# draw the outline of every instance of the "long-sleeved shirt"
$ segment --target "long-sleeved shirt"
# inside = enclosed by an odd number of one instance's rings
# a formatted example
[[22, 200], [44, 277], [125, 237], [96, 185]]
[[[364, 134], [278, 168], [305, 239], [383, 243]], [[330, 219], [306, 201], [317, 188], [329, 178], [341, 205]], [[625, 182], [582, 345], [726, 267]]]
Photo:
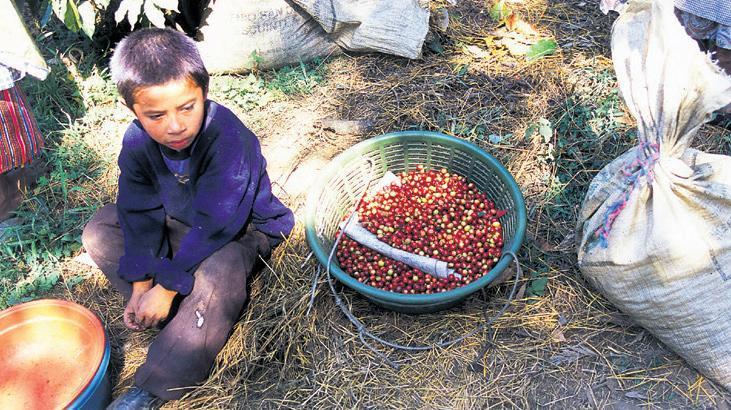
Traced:
[[[294, 214], [272, 194], [270, 182], [258, 140], [230, 110], [210, 100], [206, 104], [203, 124], [192, 146], [187, 163], [188, 178], [181, 179], [168, 168], [160, 146], [144, 130], [138, 120], [133, 121], [126, 131], [118, 161], [120, 172], [117, 205], [119, 220], [124, 237], [124, 254], [120, 260], [119, 277], [131, 282], [152, 278], [164, 287], [186, 295], [192, 290], [194, 280], [193, 273], [201, 262], [235, 238], [251, 223], [260, 231], [268, 236], [273, 247], [293, 230]], [[174, 256], [169, 259], [170, 247], [165, 234], [165, 219], [167, 215], [191, 226]]]

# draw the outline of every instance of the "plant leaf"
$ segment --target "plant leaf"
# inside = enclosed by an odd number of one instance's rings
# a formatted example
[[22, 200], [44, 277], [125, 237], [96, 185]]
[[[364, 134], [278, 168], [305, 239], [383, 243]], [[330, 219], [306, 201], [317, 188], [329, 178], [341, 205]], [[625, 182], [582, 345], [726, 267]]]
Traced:
[[473, 45], [467, 45], [463, 47], [464, 51], [469, 54], [476, 58], [481, 58], [483, 59], [488, 58], [492, 55], [487, 51], [477, 46]]
[[50, 19], [50, 18], [53, 13], [53, 7], [50, 1], [46, 0], [45, 0], [41, 7], [44, 11], [40, 21], [41, 28], [45, 28], [45, 27]]
[[548, 282], [548, 278], [544, 276], [540, 276], [533, 279], [527, 289], [526, 294], [529, 296], [537, 296], [539, 297], [544, 295], [546, 287]]
[[544, 142], [549, 142], [553, 136], [553, 132], [550, 121], [544, 118], [538, 119], [538, 130], [539, 134], [543, 137]]
[[647, 398], [648, 397], [644, 394], [640, 392], [627, 392], [626, 394], [625, 392], [625, 397], [637, 399], [642, 400], [646, 400]]
[[557, 48], [557, 44], [555, 40], [551, 39], [541, 39], [530, 47], [530, 48], [526, 54], [527, 61], [533, 61], [551, 54], [555, 53]]
[[143, 4], [143, 0], [123, 0], [116, 11], [114, 16], [117, 23], [122, 22], [126, 16], [131, 26], [135, 27], [134, 26], [137, 22]]
[[511, 38], [504, 38], [499, 42], [507, 48], [511, 55], [516, 56], [524, 55], [528, 53], [531, 47], [522, 43]]
[[163, 11], [159, 8], [155, 4], [154, 0], [146, 0], [144, 4], [144, 9], [145, 17], [156, 27], [160, 28], [164, 28], [165, 24], [165, 17]]
[[488, 141], [493, 144], [499, 144], [501, 141], [502, 143], [503, 138], [502, 136], [495, 134], [490, 134], [488, 137]]
[[563, 332], [560, 327], [558, 327], [552, 331], [551, 336], [552, 341], [565, 343], [567, 340]]
[[67, 0], [65, 13], [64, 14], [64, 23], [68, 29], [74, 32], [78, 32], [82, 24], [80, 15], [74, 0]]
[[443, 46], [441, 42], [437, 37], [426, 43], [427, 47], [432, 51], [439, 55], [443, 55], [445, 51]]
[[97, 14], [95, 9], [90, 1], [84, 1], [78, 5], [78, 11], [81, 18], [81, 28], [88, 37], [92, 38], [95, 31], [95, 26]]
[[560, 352], [549, 359], [550, 362], [555, 365], [561, 365], [574, 362], [584, 357], [597, 355], [593, 351], [586, 347], [582, 344], [577, 344], [579, 345], [570, 346], [563, 348]]
[[178, 0], [152, 0], [155, 5], [160, 9], [169, 10], [173, 11], [178, 12]]
[[67, 0], [51, 0], [50, 4], [53, 10], [53, 11], [59, 19], [63, 21], [65, 17], [67, 5]]
[[499, 0], [495, 2], [490, 11], [490, 15], [493, 20], [499, 23], [505, 20], [511, 13], [510, 8], [506, 5], [504, 0]]
[[535, 37], [539, 35], [537, 31], [528, 23], [521, 19], [518, 13], [511, 13], [505, 20], [505, 24], [507, 29], [516, 33], [521, 34], [524, 36]]
[[468, 72], [469, 68], [469, 64], [459, 64], [454, 67], [453, 71], [457, 76], [461, 77], [465, 75]]

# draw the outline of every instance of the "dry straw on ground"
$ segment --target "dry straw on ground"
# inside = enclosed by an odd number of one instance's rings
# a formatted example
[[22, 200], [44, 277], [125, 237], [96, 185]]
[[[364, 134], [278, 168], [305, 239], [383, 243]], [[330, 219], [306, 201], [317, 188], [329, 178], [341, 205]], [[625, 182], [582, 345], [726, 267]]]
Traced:
[[[560, 139], [557, 131], [549, 142], [536, 135], [523, 138], [530, 125], [542, 118], [578, 128], [592, 128], [572, 116], [610, 94], [616, 85], [595, 80], [602, 75], [612, 78], [608, 46], [611, 17], [602, 16], [593, 1], [545, 2], [541, 0], [508, 3], [544, 36], [556, 38], [560, 47], [558, 54], [530, 63], [493, 44], [495, 25], [484, 2], [461, 0], [455, 6], [443, 1], [452, 18], [447, 32], [436, 34], [445, 50], [443, 56], [428, 50], [421, 61], [409, 61], [380, 55], [344, 56], [328, 63], [328, 78], [312, 95], [255, 110], [238, 112], [268, 146], [276, 146], [279, 137], [300, 147], [285, 165], [276, 152], [268, 153], [270, 165], [290, 172], [278, 181], [281, 195], [301, 218], [307, 189], [296, 191], [290, 176], [313, 157], [326, 161], [359, 140], [388, 131], [415, 128], [443, 131], [475, 142], [502, 161], [515, 176], [525, 195], [530, 218], [526, 242], [520, 255], [527, 272], [542, 272], [549, 278], [545, 296], [527, 299], [525, 292], [491, 328], [454, 347], [414, 354], [382, 349], [402, 366], [393, 370], [358, 340], [357, 332], [335, 306], [322, 279], [318, 285], [315, 306], [307, 316], [310, 281], [317, 264], [308, 255], [302, 223], [268, 263], [269, 267], [250, 280], [250, 302], [205, 384], [182, 400], [165, 405], [171, 408], [419, 408], [549, 407], [558, 408], [644, 407], [723, 408], [731, 396], [695, 372], [586, 285], [577, 271], [572, 236], [579, 202], [561, 201], [552, 182], [565, 169], [577, 170], [565, 186], [583, 192], [595, 172], [633, 142], [626, 136], [632, 121], [626, 118], [618, 136], [595, 129], [590, 140], [564, 139], [563, 166], [547, 158]], [[491, 315], [504, 304], [510, 282], [487, 291], [487, 300], [476, 294], [459, 307], [435, 314], [412, 316], [382, 310], [350, 291], [342, 292], [350, 307], [376, 334], [387, 336], [400, 343], [429, 343], [466, 333], [483, 321], [483, 306]], [[130, 386], [134, 370], [142, 363], [152, 333], [133, 334], [121, 325], [122, 301], [96, 271], [86, 271], [90, 279], [62, 294], [97, 311], [108, 326], [113, 350], [111, 368], [116, 394]], [[372, 121], [375, 126], [367, 135], [343, 136], [316, 129], [314, 121], [323, 118]], [[719, 152], [722, 130], [707, 126], [701, 138], [704, 149]], [[470, 366], [484, 342], [490, 347], [478, 366]], [[67, 275], [77, 274], [84, 268], [69, 261]], [[109, 186], [115, 172], [111, 172], [101, 185]], [[503, 138], [499, 142], [488, 138], [490, 134]]]

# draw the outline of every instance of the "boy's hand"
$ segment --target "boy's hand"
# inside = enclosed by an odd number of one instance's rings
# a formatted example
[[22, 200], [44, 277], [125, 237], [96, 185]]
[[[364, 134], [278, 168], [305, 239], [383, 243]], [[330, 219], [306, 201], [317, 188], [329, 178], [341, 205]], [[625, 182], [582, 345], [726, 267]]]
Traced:
[[137, 324], [147, 328], [157, 325], [158, 323], [167, 318], [174, 298], [177, 292], [166, 289], [158, 284], [153, 287], [142, 295], [136, 310], [136, 320]]
[[152, 288], [153, 282], [151, 278], [149, 280], [132, 283], [132, 294], [124, 310], [123, 319], [125, 326], [132, 330], [137, 331], [145, 330], [144, 328], [137, 323], [137, 311], [141, 297], [145, 293]]

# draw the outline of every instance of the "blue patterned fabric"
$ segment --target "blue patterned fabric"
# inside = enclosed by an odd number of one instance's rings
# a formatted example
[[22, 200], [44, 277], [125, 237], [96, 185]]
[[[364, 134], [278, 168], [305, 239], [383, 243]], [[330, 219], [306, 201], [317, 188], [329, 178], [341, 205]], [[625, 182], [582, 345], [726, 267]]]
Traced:
[[[721, 24], [716, 21], [688, 12], [678, 8], [676, 14], [690, 36], [697, 40], [709, 40], [714, 42], [717, 47], [727, 49], [731, 49], [731, 25], [727, 25]], [[726, 7], [731, 8], [731, 4]]]
[[728, 0], [674, 0], [675, 7], [688, 13], [707, 19], [724, 26], [731, 26], [731, 5]]

